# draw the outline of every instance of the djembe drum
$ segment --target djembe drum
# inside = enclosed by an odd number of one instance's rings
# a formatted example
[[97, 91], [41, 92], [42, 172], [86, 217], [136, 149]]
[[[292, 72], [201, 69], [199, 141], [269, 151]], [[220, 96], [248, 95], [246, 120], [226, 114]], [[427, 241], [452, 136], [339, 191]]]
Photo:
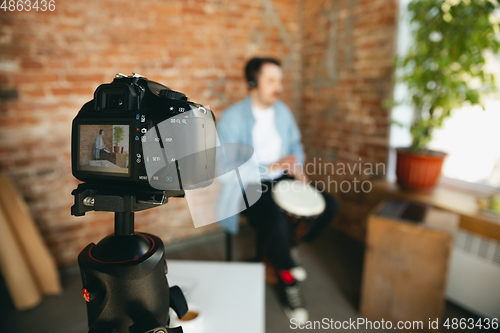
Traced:
[[[326, 207], [326, 203], [324, 197], [315, 187], [293, 179], [284, 179], [274, 184], [271, 195], [274, 201], [280, 209], [285, 215], [286, 219], [291, 225], [290, 231], [291, 245], [293, 247], [298, 245], [300, 241], [308, 232], [312, 224], [319, 215], [323, 213]], [[264, 262], [266, 265], [266, 282], [273, 285], [277, 283], [277, 275], [276, 270], [264, 252]]]
[[306, 235], [310, 228], [311, 224], [320, 214], [324, 212], [326, 205], [325, 200], [321, 193], [314, 187], [299, 181], [291, 179], [285, 179], [276, 183], [272, 190], [272, 197], [274, 201], [285, 214], [287, 220], [291, 225], [292, 246], [296, 246], [302, 238]]

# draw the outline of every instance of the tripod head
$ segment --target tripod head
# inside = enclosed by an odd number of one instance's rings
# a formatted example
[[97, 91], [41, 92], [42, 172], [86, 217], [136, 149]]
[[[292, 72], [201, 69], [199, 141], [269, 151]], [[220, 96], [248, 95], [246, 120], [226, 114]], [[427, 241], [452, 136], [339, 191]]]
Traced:
[[162, 240], [156, 236], [144, 233], [134, 232], [134, 212], [156, 207], [167, 203], [169, 197], [184, 197], [184, 191], [137, 190], [125, 187], [111, 187], [84, 183], [72, 192], [75, 200], [71, 210], [73, 216], [83, 216], [89, 210], [115, 212], [115, 232], [107, 236], [96, 244], [90, 243], [78, 256], [83, 286], [82, 292], [87, 305], [89, 333], [182, 333], [182, 328], [167, 328], [170, 320], [168, 311], [171, 306], [181, 319], [188, 310], [186, 301], [180, 288], [176, 286], [169, 288], [166, 277], [167, 269]]

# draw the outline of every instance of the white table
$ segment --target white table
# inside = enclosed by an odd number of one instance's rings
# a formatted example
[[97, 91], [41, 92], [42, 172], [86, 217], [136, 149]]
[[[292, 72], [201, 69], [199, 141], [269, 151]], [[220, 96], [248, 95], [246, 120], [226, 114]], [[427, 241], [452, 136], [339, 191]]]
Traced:
[[[216, 262], [198, 261], [168, 260], [168, 272], [167, 277], [170, 286], [178, 285], [183, 291], [189, 304], [197, 306], [200, 311], [201, 329], [196, 329], [196, 333], [264, 333], [265, 329], [265, 269], [263, 263]], [[184, 333], [190, 333], [187, 324], [184, 329]]]

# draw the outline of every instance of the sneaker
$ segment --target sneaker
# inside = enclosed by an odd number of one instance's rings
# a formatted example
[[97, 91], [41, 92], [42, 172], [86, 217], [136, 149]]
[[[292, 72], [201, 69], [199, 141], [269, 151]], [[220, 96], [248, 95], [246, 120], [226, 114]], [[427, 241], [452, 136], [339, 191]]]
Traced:
[[292, 275], [295, 279], [295, 280], [299, 281], [303, 282], [302, 281], [306, 280], [307, 276], [307, 273], [305, 269], [301, 266], [298, 266], [294, 267], [290, 270]]
[[[307, 273], [306, 271], [302, 266], [298, 265], [297, 265], [291, 269], [291, 273], [296, 280], [301, 282], [307, 279]], [[290, 252], [291, 256], [293, 260], [296, 264], [299, 262], [298, 247], [293, 247]]]
[[305, 300], [302, 291], [298, 282], [296, 281], [292, 284], [286, 284], [280, 280], [279, 286], [283, 304], [282, 302], [283, 310], [290, 320], [293, 318], [297, 320], [297, 322], [306, 322], [308, 319], [308, 311], [306, 308]]

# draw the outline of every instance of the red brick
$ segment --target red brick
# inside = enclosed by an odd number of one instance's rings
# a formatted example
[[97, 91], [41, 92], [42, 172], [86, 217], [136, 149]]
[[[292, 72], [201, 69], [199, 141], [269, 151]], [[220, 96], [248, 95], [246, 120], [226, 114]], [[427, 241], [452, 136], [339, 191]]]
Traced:
[[33, 84], [45, 84], [49, 83], [56, 82], [59, 80], [59, 76], [56, 74], [48, 72], [38, 72], [35, 74], [29, 73], [25, 73], [15, 74], [14, 77], [16, 84], [22, 84], [26, 83]]
[[66, 75], [66, 80], [70, 82], [83, 82], [87, 81], [94, 82], [101, 82], [105, 79], [104, 75], [100, 74], [68, 74], [70, 75]]
[[73, 89], [69, 88], [55, 88], [51, 89], [52, 94], [56, 96], [63, 95], [68, 95], [72, 93], [73, 91]]
[[27, 59], [23, 60], [22, 59], [21, 66], [24, 69], [39, 69], [43, 68], [43, 64], [41, 62]]

